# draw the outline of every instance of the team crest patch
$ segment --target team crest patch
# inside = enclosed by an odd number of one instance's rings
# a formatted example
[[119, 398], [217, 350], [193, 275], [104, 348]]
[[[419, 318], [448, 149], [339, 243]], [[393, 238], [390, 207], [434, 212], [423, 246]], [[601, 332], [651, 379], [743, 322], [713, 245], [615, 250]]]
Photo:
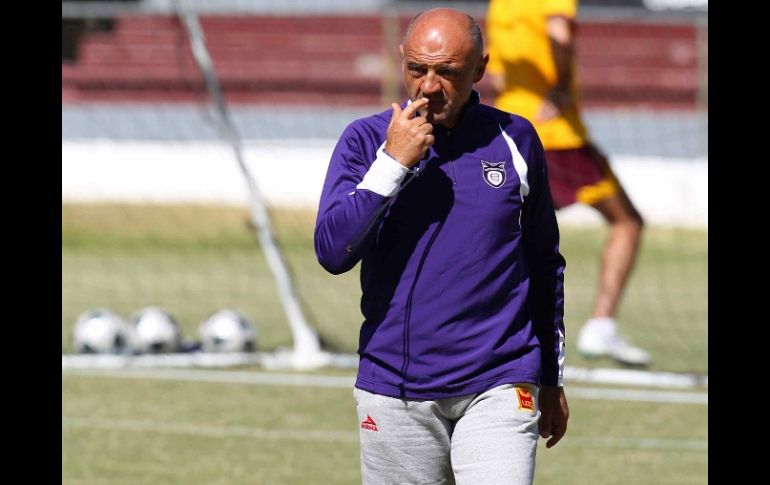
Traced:
[[516, 386], [515, 389], [518, 397], [519, 409], [523, 409], [531, 411], [534, 411], [533, 397], [530, 391], [525, 388]]
[[487, 184], [494, 188], [498, 188], [502, 186], [506, 179], [506, 174], [504, 166], [505, 162], [489, 162], [481, 160], [483, 175], [483, 177]]

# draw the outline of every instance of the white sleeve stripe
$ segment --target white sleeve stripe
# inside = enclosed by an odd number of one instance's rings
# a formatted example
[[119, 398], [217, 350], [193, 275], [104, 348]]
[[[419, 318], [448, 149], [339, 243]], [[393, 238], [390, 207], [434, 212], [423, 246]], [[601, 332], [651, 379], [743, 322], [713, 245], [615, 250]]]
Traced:
[[527, 175], [528, 173], [528, 166], [520, 153], [514, 141], [503, 129], [500, 125], [498, 125], [503, 137], [507, 144], [511, 153], [514, 167], [520, 179], [520, 194], [523, 200], [529, 193], [529, 188]]
[[365, 175], [363, 179], [356, 187], [358, 189], [365, 189], [386, 197], [391, 197], [396, 193], [401, 182], [408, 172], [408, 168], [392, 158], [384, 152], [384, 142], [377, 151], [377, 157]]
[[558, 373], [557, 384], [558, 388], [563, 386], [564, 375], [564, 371], [566, 356], [566, 352], [565, 337], [563, 332], [559, 328], [559, 349], [558, 362], [559, 368]]

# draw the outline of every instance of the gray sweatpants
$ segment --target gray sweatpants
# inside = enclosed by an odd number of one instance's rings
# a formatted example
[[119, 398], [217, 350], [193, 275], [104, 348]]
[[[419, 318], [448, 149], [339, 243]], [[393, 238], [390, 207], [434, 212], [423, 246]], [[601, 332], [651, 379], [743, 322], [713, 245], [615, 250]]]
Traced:
[[434, 400], [414, 400], [389, 397], [354, 388], [359, 423], [362, 479], [364, 485], [386, 485], [405, 484], [508, 485], [529, 484], [533, 482], [540, 412], [537, 403], [538, 387], [530, 384], [507, 384], [478, 394]]

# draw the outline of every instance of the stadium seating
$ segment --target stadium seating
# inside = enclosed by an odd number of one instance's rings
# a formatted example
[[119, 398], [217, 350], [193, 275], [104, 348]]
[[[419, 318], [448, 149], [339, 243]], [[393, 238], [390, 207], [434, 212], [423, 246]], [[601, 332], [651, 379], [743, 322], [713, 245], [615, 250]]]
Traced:
[[[398, 62], [397, 40], [385, 37], [388, 20], [378, 16], [277, 17], [203, 16], [201, 22], [218, 77], [228, 102], [241, 103], [356, 105], [377, 105], [383, 103], [383, 93], [401, 89], [399, 78], [388, 75], [388, 63]], [[80, 37], [74, 62], [62, 61], [62, 102], [103, 101], [199, 101], [205, 90], [202, 77], [193, 60], [181, 22], [175, 17], [139, 15], [116, 18], [110, 32], [89, 32]], [[579, 70], [585, 105], [645, 105], [681, 108], [694, 107], [698, 90], [697, 37], [693, 25], [625, 23], [614, 21], [605, 23], [593, 22], [580, 23], [578, 50]], [[395, 25], [403, 30], [409, 18], [395, 18]], [[489, 93], [489, 84], [483, 80], [479, 87], [484, 97]]]

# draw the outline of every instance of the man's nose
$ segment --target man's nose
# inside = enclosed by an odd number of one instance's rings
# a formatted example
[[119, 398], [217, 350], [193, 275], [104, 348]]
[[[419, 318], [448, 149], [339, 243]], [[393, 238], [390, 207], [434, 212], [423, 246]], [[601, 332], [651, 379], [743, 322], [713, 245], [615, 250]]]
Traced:
[[436, 76], [432, 71], [429, 71], [423, 80], [421, 86], [421, 90], [424, 96], [429, 96], [437, 93], [441, 91], [441, 85]]

